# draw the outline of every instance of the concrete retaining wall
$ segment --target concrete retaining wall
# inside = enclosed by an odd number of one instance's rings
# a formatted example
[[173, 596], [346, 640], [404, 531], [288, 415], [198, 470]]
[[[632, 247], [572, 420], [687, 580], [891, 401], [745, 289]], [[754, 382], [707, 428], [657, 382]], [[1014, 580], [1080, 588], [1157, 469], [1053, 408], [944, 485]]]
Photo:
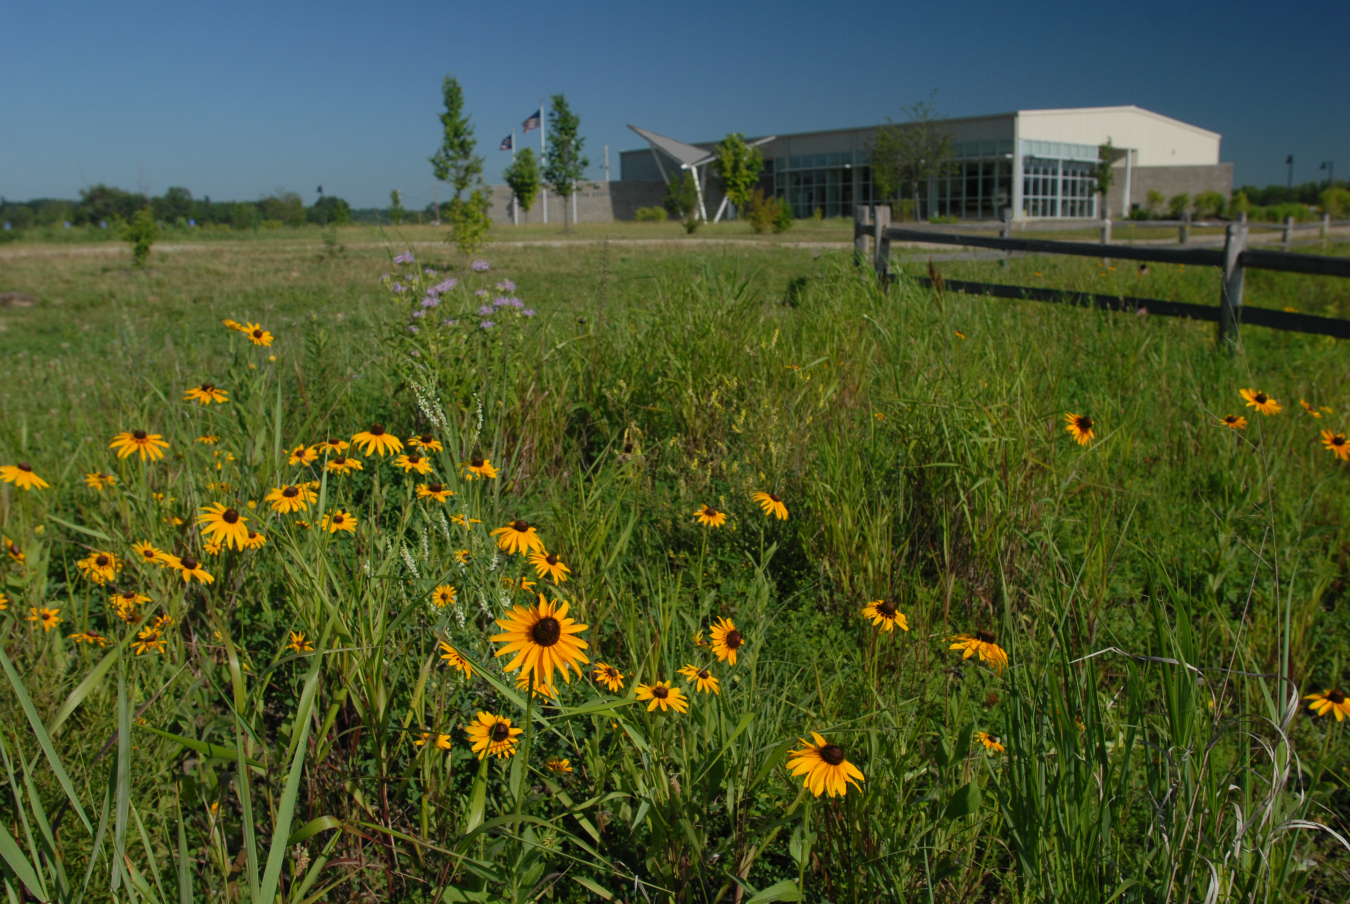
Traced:
[[[601, 223], [634, 219], [637, 209], [644, 207], [661, 207], [666, 196], [666, 184], [660, 180], [625, 180], [606, 182], [580, 182], [575, 196], [577, 222]], [[494, 185], [489, 214], [494, 224], [509, 226], [512, 222], [510, 201], [513, 194], [507, 185]], [[572, 201], [565, 203], [561, 197], [550, 191], [547, 200], [549, 224], [563, 225], [564, 209], [569, 222], [572, 216]], [[520, 211], [520, 224], [538, 224], [544, 222], [542, 197], [536, 197], [529, 211]], [[705, 201], [709, 218], [714, 217], [723, 195], [711, 184]]]
[[[1231, 196], [1233, 185], [1233, 163], [1221, 163], [1212, 165], [1140, 167], [1132, 167], [1130, 194], [1131, 206], [1137, 205], [1141, 209], [1147, 209], [1147, 195], [1150, 190], [1161, 192], [1166, 199], [1185, 192], [1193, 198], [1203, 191], [1216, 191], [1226, 200]], [[1107, 202], [1113, 216], [1129, 215], [1122, 210], [1124, 171], [1120, 166], [1113, 168], [1115, 177]]]

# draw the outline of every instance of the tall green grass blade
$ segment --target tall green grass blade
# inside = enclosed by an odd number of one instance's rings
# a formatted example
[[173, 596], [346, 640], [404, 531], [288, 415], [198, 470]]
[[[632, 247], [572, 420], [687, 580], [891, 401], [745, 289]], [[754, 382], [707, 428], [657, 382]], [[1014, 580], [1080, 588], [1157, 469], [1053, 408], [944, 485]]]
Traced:
[[3, 821], [0, 821], [0, 856], [32, 895], [40, 901], [45, 902], [49, 900], [43, 885], [39, 879], [36, 871], [5, 826]]
[[114, 762], [110, 765], [100, 817], [81, 887], [74, 904], [80, 904], [87, 891], [96, 864], [101, 857], [106, 860], [106, 855], [103, 849], [103, 843], [109, 820], [117, 774], [116, 755], [114, 753]]
[[139, 810], [133, 805], [130, 812], [136, 824], [138, 833], [155, 888], [158, 892], [159, 900], [168, 904], [168, 899], [161, 880], [161, 871], [151, 843], [139, 814]]
[[99, 687], [107, 673], [131, 641], [133, 635], [129, 634], [119, 645], [119, 649], [110, 650], [89, 673], [81, 681], [71, 693], [47, 726], [48, 735], [56, 735], [63, 724], [75, 711], [90, 693]]
[[71, 780], [65, 770], [48, 734], [24, 685], [8, 656], [0, 645], [0, 662], [38, 742], [52, 770], [76, 813], [88, 832], [92, 834], [93, 828], [81, 805]]
[[227, 747], [189, 738], [148, 726], [137, 726], [141, 730], [154, 734], [176, 743], [207, 756], [236, 762], [241, 760], [249, 766], [259, 769], [265, 769], [264, 764], [256, 760], [243, 757], [239, 749]]
[[130, 804], [130, 751], [131, 719], [125, 679], [125, 659], [119, 659], [117, 708], [118, 726], [118, 736], [116, 748], [116, 803], [114, 825], [114, 854], [110, 880], [113, 893], [119, 889], [125, 876], [125, 836]]
[[179, 899], [179, 904], [194, 904], [194, 900], [192, 884], [192, 874], [185, 822], [181, 807], [181, 801], [177, 801], [177, 817], [176, 821], [177, 837], [177, 864]]

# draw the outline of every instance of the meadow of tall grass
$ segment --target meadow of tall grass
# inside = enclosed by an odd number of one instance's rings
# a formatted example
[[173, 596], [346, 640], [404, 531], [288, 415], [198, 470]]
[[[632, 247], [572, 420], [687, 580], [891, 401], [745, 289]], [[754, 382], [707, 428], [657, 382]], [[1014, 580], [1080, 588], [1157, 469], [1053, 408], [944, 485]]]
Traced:
[[[1318, 718], [1302, 696], [1337, 689], [1346, 661], [1347, 464], [1320, 440], [1350, 420], [1344, 348], [1332, 340], [1247, 330], [1239, 355], [1217, 354], [1209, 325], [930, 293], [903, 280], [884, 287], [843, 255], [498, 248], [478, 267], [449, 253], [319, 255], [258, 246], [154, 259], [150, 271], [60, 256], [4, 265], [11, 283], [44, 299], [37, 308], [4, 313], [0, 513], [5, 545], [0, 742], [5, 787], [0, 852], [10, 900], [243, 901], [966, 901], [1303, 901], [1346, 897], [1346, 758], [1339, 710]], [[571, 672], [524, 676], [499, 636], [509, 613], [541, 625], [563, 599], [585, 645]], [[834, 796], [802, 784], [841, 756], [861, 774]], [[520, 731], [485, 729], [498, 755], [479, 760], [466, 726], [498, 716]], [[532, 536], [571, 571], [499, 547]], [[1283, 407], [1269, 416], [1245, 405], [1240, 389], [1261, 390]], [[163, 458], [138, 454], [136, 430], [163, 437]], [[1066, 432], [1065, 414], [1091, 417], [1091, 443]], [[659, 681], [688, 711], [646, 700]], [[777, 496], [788, 517], [766, 514], [753, 493]], [[980, 637], [979, 654], [963, 659], [957, 635]], [[133, 453], [121, 459], [108, 445], [125, 432]]]

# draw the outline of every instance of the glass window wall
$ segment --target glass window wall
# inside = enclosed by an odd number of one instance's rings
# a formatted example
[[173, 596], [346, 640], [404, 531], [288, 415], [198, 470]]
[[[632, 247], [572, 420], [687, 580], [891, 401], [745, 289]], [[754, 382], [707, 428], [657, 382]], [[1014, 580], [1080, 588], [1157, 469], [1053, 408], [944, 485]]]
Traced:
[[1094, 164], [1088, 162], [1027, 157], [1023, 161], [1023, 215], [1030, 217], [1044, 217], [1089, 218], [1096, 216], [1096, 206]]

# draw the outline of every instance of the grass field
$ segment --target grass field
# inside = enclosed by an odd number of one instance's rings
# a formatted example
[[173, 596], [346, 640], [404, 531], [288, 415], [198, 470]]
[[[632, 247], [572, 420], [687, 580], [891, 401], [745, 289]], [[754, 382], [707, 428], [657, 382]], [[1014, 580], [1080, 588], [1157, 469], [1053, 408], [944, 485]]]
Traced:
[[[1247, 328], [1239, 355], [1216, 354], [1210, 324], [924, 292], [903, 278], [883, 289], [843, 251], [787, 245], [589, 244], [489, 247], [480, 273], [448, 246], [415, 244], [416, 263], [394, 263], [394, 236], [353, 229], [333, 243], [281, 234], [157, 252], [144, 272], [75, 243], [0, 247], [0, 288], [36, 296], [36, 307], [1, 309], [0, 523], [6, 544], [1, 751], [8, 788], [0, 847], [12, 899], [168, 901], [875, 901], [1332, 901], [1350, 894], [1345, 829], [1350, 768], [1339, 711], [1318, 717], [1301, 696], [1338, 687], [1345, 664], [1350, 466], [1321, 442], [1350, 422], [1346, 348], [1330, 339]], [[1083, 260], [940, 263], [944, 276], [1214, 303], [1215, 274], [1156, 266], [1148, 276]], [[1346, 289], [1333, 282], [1277, 276], [1249, 282], [1249, 302], [1345, 317]], [[578, 668], [532, 693], [498, 634], [514, 606], [525, 643]], [[420, 462], [348, 447], [376, 425], [436, 441]], [[163, 458], [115, 457], [113, 437], [138, 428], [164, 437]], [[512, 720], [494, 751], [480, 762], [464, 726], [493, 716]], [[498, 546], [537, 537], [571, 573]], [[1267, 417], [1244, 405], [1241, 389], [1263, 390], [1283, 407]], [[565, 598], [588, 661], [558, 639]], [[1092, 418], [1092, 442], [1074, 442], [1065, 414]], [[223, 404], [183, 400], [206, 381], [229, 395]], [[269, 332], [267, 346], [221, 324], [228, 318]], [[752, 493], [779, 496], [787, 519], [765, 515]], [[801, 776], [854, 782], [817, 795]], [[22, 461], [51, 486], [23, 490]], [[600, 662], [622, 673], [622, 685], [595, 677]], [[479, 457], [499, 470], [495, 478], [466, 470]]]

